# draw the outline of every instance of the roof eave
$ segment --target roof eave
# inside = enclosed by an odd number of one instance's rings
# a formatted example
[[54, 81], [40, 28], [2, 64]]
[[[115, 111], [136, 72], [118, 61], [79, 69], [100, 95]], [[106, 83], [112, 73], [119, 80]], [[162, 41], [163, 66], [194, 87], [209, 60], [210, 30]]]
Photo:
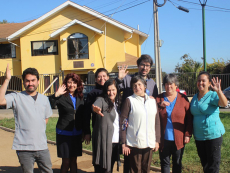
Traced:
[[50, 11], [37, 19], [19, 30], [16, 32], [12, 34], [8, 37], [8, 40], [12, 40], [16, 37], [23, 33], [32, 27], [36, 25], [45, 19], [54, 14], [58, 12], [62, 9], [65, 8], [70, 5], [76, 8], [92, 15], [113, 25], [114, 25], [130, 33], [134, 32], [133, 31], [133, 29], [131, 29], [120, 24], [110, 19], [106, 16], [104, 15], [98, 14], [85, 8], [84, 7], [70, 1], [67, 1], [65, 2], [59, 6]]

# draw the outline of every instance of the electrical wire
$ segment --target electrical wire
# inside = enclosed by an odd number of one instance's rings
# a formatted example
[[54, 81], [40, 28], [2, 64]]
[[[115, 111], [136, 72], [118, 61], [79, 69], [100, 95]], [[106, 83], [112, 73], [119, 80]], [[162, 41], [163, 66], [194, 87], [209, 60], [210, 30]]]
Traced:
[[[148, 32], [148, 36], [149, 35], [152, 24], [153, 20], [153, 14], [152, 16], [149, 28]], [[144, 49], [143, 50], [143, 54], [145, 52], [146, 44], [147, 46], [148, 38], [145, 43]]]
[[172, 1], [168, 0], [171, 4], [172, 3], [173, 6], [177, 8], [178, 8]]
[[[223, 10], [227, 10], [228, 11], [229, 10], [230, 12], [230, 9], [226, 8], [219, 7], [208, 5], [206, 4], [205, 6], [213, 8], [215, 8]], [[200, 5], [199, 6], [202, 4], [197, 3], [184, 0], [177, 0], [179, 1], [192, 4], [196, 5]]]
[[[96, 34], [95, 32], [94, 37], [93, 35], [90, 39], [83, 47], [77, 54], [78, 56], [81, 52], [88, 44], [96, 35]], [[104, 21], [106, 22], [102, 25], [100, 29], [101, 29], [106, 25], [107, 21]], [[121, 4], [117, 9], [118, 10], [122, 5], [124, 1], [125, 3], [125, 0], [123, 0]], [[72, 61], [70, 61], [65, 68], [68, 67], [71, 62]], [[111, 17], [114, 15], [116, 11], [112, 14], [111, 13]]]
[[[80, 19], [83, 23], [89, 21], [90, 23], [91, 19], [93, 19], [95, 20], [95, 16], [92, 16], [84, 18], [82, 18], [82, 19], [78, 17], [83, 16], [86, 14], [83, 12], [77, 15], [73, 14], [75, 15], [68, 15], [69, 18], [79, 18], [79, 21]], [[108, 14], [105, 13], [110, 12], [117, 9], [117, 7], [112, 9], [111, 9], [101, 13], [99, 14], [103, 16], [101, 17], [104, 17], [108, 15], [112, 15], [110, 14], [112, 13]], [[55, 23], [59, 23], [66, 20], [67, 19], [62, 19], [64, 20], [58, 20], [58, 22], [54, 21], [55, 22], [50, 22], [50, 25], [54, 25]], [[121, 6], [122, 7], [132, 4], [136, 2], [136, 0], [132, 1], [128, 3]], [[94, 10], [90, 8], [91, 10], [96, 11]], [[126, 10], [125, 8], [123, 11]], [[64, 13], [63, 15], [65, 15]], [[61, 25], [60, 27], [62, 27]]]
[[[145, 1], [140, 3], [129, 7], [121, 10], [119, 11], [115, 11], [115, 12], [110, 14], [110, 15], [114, 14], [113, 15], [120, 12], [130, 9], [145, 3], [150, 1], [151, 0], [147, 0]], [[61, 27], [57, 26], [59, 27], [47, 30], [41, 31], [35, 33], [27, 34], [27, 36], [39, 34], [41, 33], [53, 31], [59, 29], [63, 27], [64, 26], [59, 26]], [[89, 20], [84, 21], [84, 19], [81, 19], [81, 22], [86, 23], [96, 20], [100, 19], [104, 17], [107, 17], [108, 19], [108, 16], [103, 14], [100, 14], [103, 16], [99, 18], [97, 18], [94, 16], [90, 18], [94, 18]], [[19, 37], [14, 37], [17, 38], [21, 38]], [[54, 22], [57, 23], [59, 22]], [[23, 34], [22, 36], [24, 36]], [[60, 20], [59, 21], [60, 23]]]

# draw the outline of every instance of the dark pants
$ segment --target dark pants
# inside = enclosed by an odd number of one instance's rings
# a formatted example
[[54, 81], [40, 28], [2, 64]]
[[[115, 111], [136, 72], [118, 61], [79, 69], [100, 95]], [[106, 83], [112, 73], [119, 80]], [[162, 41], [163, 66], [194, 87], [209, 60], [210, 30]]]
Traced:
[[108, 171], [106, 171], [108, 170], [103, 168], [99, 165], [94, 165], [94, 167], [95, 173], [111, 173]]
[[182, 165], [182, 157], [184, 149], [185, 148], [182, 148], [178, 150], [177, 149], [176, 144], [175, 146], [175, 141], [172, 141], [164, 140], [164, 146], [163, 150], [159, 152], [160, 156], [161, 164], [161, 172], [164, 173], [170, 173], [170, 158], [172, 154], [172, 159], [173, 167], [172, 172], [175, 173], [181, 173]]
[[129, 159], [129, 155], [127, 156], [124, 155], [124, 160], [123, 169], [123, 173], [130, 173]]
[[196, 142], [197, 151], [200, 158], [204, 173], [217, 173], [219, 172], [219, 168], [221, 157], [221, 146], [223, 138], [222, 136], [219, 138], [218, 138], [210, 140], [200, 141], [196, 140], [195, 142]]
[[151, 148], [147, 148], [141, 149], [133, 147], [129, 147], [131, 148], [130, 156], [129, 154], [129, 158], [130, 164], [129, 162], [130, 168], [130, 173], [149, 173], [150, 171], [150, 166], [152, 158], [152, 150]]
[[111, 173], [113, 172], [113, 168], [116, 160], [117, 161], [118, 161], [119, 153], [119, 149], [118, 151], [119, 147], [119, 143], [113, 143], [112, 146], [113, 147], [112, 150], [111, 166], [111, 170], [108, 170], [103, 168], [99, 165], [94, 165], [95, 173]]
[[48, 149], [44, 150], [34, 151], [21, 151], [17, 150], [16, 152], [20, 163], [22, 168], [23, 173], [32, 173], [34, 169], [34, 162], [37, 162], [37, 164], [41, 172], [42, 173], [53, 173], [52, 168], [52, 162], [51, 164], [50, 154]]

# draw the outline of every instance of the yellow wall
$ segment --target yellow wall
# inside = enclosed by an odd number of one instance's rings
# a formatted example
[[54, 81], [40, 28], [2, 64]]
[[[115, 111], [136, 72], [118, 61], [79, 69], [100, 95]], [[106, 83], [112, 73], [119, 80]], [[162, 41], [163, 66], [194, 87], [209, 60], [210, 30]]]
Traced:
[[[47, 19], [43, 22], [24, 33], [16, 42], [20, 45], [20, 51], [17, 46], [17, 61], [10, 60], [14, 74], [20, 74], [24, 70], [29, 67], [37, 68], [40, 74], [47, 74], [60, 73], [62, 69], [65, 72], [75, 72], [78, 74], [87, 74], [87, 72], [91, 70], [95, 72], [99, 68], [104, 67], [110, 72], [117, 72], [117, 62], [125, 61], [125, 53], [127, 53], [139, 57], [141, 54], [141, 47], [138, 35], [134, 33], [131, 39], [125, 41], [127, 33], [121, 29], [108, 23], [104, 26], [105, 22], [99, 19], [92, 20], [96, 18], [88, 14], [72, 7], [67, 7], [60, 12]], [[67, 51], [67, 40], [63, 42], [63, 38], [67, 38], [70, 35], [77, 32], [82, 33], [88, 36], [89, 59], [68, 60]], [[31, 49], [31, 41], [44, 41], [47, 40], [58, 40], [58, 55], [32, 56]], [[80, 20], [91, 26], [104, 31], [106, 26], [106, 49], [105, 46], [105, 34], [101, 35], [87, 28], [80, 25], [73, 25], [54, 38], [50, 38], [50, 34], [75, 19]], [[73, 68], [73, 61], [84, 61], [84, 68]], [[5, 68], [7, 60], [0, 60], [2, 62], [0, 66], [0, 71]], [[128, 35], [132, 35], [128, 33]]]

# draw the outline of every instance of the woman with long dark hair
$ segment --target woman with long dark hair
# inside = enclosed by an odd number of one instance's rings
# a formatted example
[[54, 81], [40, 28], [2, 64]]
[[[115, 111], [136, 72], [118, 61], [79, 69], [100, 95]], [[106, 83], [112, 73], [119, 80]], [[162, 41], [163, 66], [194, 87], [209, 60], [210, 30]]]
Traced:
[[95, 173], [108, 173], [112, 172], [115, 161], [119, 161], [119, 116], [118, 112], [119, 108], [119, 90], [118, 85], [114, 79], [111, 79], [106, 81], [103, 87], [103, 93], [102, 97], [98, 97], [92, 106], [93, 107], [93, 111], [97, 113], [92, 135], [93, 155], [93, 164], [95, 168]]
[[221, 159], [221, 148], [223, 137], [222, 137], [225, 132], [225, 130], [219, 116], [219, 106], [224, 107], [227, 105], [227, 100], [223, 93], [221, 89], [221, 81], [217, 78], [219, 77], [211, 79], [211, 75], [207, 72], [200, 72], [197, 81], [197, 87], [199, 91], [193, 98], [190, 105], [190, 109], [193, 116], [193, 132], [197, 149], [198, 154], [200, 158], [204, 173], [215, 173], [219, 172], [219, 168]]
[[71, 173], [77, 173], [77, 157], [82, 155], [82, 117], [84, 114], [83, 88], [82, 82], [79, 76], [74, 73], [69, 73], [71, 74], [67, 74], [63, 82], [63, 85], [59, 87], [58, 91], [50, 97], [51, 104], [56, 104], [58, 108], [59, 116], [58, 121], [56, 127], [56, 133], [57, 153], [58, 157], [62, 158], [61, 173], [67, 173], [69, 169]]

